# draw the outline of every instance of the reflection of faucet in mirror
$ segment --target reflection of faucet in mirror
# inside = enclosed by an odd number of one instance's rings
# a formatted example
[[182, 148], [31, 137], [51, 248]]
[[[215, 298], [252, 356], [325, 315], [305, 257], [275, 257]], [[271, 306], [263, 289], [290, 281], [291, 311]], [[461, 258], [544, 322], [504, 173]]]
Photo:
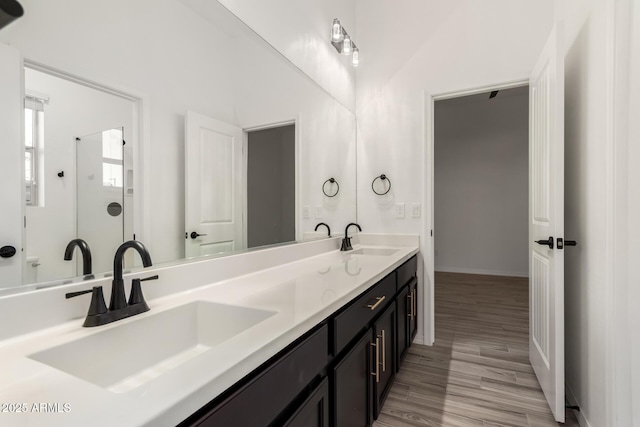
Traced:
[[331, 231], [329, 225], [325, 223], [321, 222], [322, 223], [318, 223], [315, 228], [314, 231], [317, 231], [320, 226], [325, 226], [327, 229], [328, 237], [331, 237]]
[[348, 229], [352, 226], [356, 226], [360, 232], [361, 231], [362, 231], [361, 227], [356, 223], [350, 223], [346, 226], [345, 230], [345, 234], [341, 245], [341, 251], [348, 251], [353, 249], [351, 245], [351, 239], [348, 235]]
[[64, 254], [64, 260], [68, 261], [72, 260], [74, 248], [77, 246], [82, 254], [83, 262], [83, 275], [92, 275], [92, 257], [90, 249], [88, 244], [82, 239], [73, 239], [67, 244]]

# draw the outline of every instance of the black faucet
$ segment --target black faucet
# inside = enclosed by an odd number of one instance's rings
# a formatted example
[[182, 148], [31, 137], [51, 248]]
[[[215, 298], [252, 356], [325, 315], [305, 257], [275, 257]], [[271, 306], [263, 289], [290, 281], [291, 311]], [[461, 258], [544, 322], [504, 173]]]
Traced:
[[123, 273], [122, 269], [124, 254], [128, 248], [133, 248], [138, 251], [142, 259], [144, 268], [152, 265], [151, 258], [147, 249], [141, 242], [135, 241], [127, 241], [121, 245], [117, 250], [114, 259], [114, 267], [111, 297], [109, 308], [107, 309], [104, 299], [102, 287], [97, 285], [90, 290], [69, 293], [65, 294], [67, 299], [92, 292], [92, 297], [89, 310], [85, 319], [83, 326], [88, 327], [98, 326], [113, 322], [118, 320], [148, 311], [149, 307], [145, 301], [141, 289], [141, 281], [158, 279], [158, 275], [142, 279], [133, 279], [128, 303], [125, 296]]
[[346, 226], [345, 231], [345, 236], [342, 241], [341, 247], [340, 251], [348, 251], [353, 249], [351, 245], [351, 239], [348, 235], [348, 231], [349, 227], [353, 226], [357, 227], [359, 231], [362, 231], [361, 226], [356, 223], [350, 223]]
[[116, 251], [114, 261], [111, 298], [109, 306], [109, 310], [117, 310], [128, 306], [127, 304], [124, 287], [123, 272], [123, 260], [126, 249], [133, 248], [140, 254], [144, 267], [148, 267], [152, 265], [151, 258], [147, 249], [140, 241], [131, 240], [123, 243]]
[[314, 231], [317, 231], [320, 226], [325, 226], [327, 229], [328, 237], [331, 237], [331, 231], [329, 225], [325, 223], [321, 222], [322, 223], [318, 223], [315, 228]]
[[72, 260], [74, 248], [77, 246], [80, 250], [82, 254], [83, 262], [83, 275], [92, 275], [92, 257], [90, 249], [88, 244], [82, 239], [72, 239], [67, 245], [64, 254], [64, 260], [68, 261]]

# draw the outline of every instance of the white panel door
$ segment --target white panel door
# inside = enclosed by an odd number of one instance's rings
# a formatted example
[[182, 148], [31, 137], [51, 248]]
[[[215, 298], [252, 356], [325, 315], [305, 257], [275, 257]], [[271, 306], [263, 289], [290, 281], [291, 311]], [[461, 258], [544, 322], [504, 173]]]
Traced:
[[229, 251], [239, 249], [242, 244], [243, 223], [242, 168], [242, 130], [229, 124], [189, 111], [186, 115], [186, 138], [185, 169], [186, 177], [185, 208], [186, 234], [185, 253], [187, 257], [192, 257]]
[[529, 346], [530, 360], [542, 389], [556, 420], [564, 423], [564, 257], [562, 241], [564, 232], [564, 51], [562, 41], [562, 26], [555, 26], [530, 77], [529, 146], [530, 169], [529, 174], [529, 221], [530, 251], [529, 269], [530, 335]]
[[24, 263], [23, 239], [24, 193], [25, 184], [24, 177], [24, 143], [23, 138], [24, 122], [23, 71], [21, 53], [16, 49], [0, 43], [0, 184], [0, 247], [10, 247], [15, 248], [16, 252], [13, 256], [8, 257], [9, 253], [4, 252], [5, 257], [0, 257], [0, 288], [17, 286], [22, 284], [22, 270]]

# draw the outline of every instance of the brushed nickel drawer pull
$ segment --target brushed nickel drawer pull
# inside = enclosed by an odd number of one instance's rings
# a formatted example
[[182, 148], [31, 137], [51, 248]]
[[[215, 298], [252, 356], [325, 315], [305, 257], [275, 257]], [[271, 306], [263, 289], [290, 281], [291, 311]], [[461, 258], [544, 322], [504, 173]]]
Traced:
[[409, 305], [407, 309], [408, 314], [406, 315], [410, 318], [414, 317], [413, 316], [413, 290], [411, 290], [411, 291], [407, 296], [407, 304]]
[[381, 297], [376, 297], [377, 302], [374, 304], [370, 304], [366, 306], [372, 310], [375, 310], [385, 299], [387, 297], [383, 296]]
[[379, 366], [380, 366], [379, 355], [378, 348], [379, 350], [379, 339], [377, 336], [375, 344], [374, 343], [370, 343], [371, 347], [375, 347], [375, 372], [371, 372], [370, 374], [376, 377], [376, 383], [379, 383], [379, 373], [380, 375]]

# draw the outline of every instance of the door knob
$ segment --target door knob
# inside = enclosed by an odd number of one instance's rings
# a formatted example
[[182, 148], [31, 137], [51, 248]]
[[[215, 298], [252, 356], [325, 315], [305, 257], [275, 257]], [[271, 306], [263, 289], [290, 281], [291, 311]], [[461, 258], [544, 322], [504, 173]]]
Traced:
[[563, 249], [565, 245], [566, 246], [576, 246], [577, 244], [578, 243], [574, 240], [565, 240], [564, 242], [562, 238], [558, 238], [557, 241], [557, 249]]
[[537, 240], [534, 242], [541, 245], [545, 245], [547, 246], [551, 249], [553, 249], [554, 245], [554, 239], [551, 235], [547, 240]]
[[0, 257], [4, 258], [8, 258], [13, 257], [16, 253], [16, 248], [12, 246], [4, 246], [0, 248]]
[[208, 234], [200, 234], [194, 231], [192, 233], [191, 231], [190, 237], [193, 239], [195, 239], [200, 236], [205, 236]]

